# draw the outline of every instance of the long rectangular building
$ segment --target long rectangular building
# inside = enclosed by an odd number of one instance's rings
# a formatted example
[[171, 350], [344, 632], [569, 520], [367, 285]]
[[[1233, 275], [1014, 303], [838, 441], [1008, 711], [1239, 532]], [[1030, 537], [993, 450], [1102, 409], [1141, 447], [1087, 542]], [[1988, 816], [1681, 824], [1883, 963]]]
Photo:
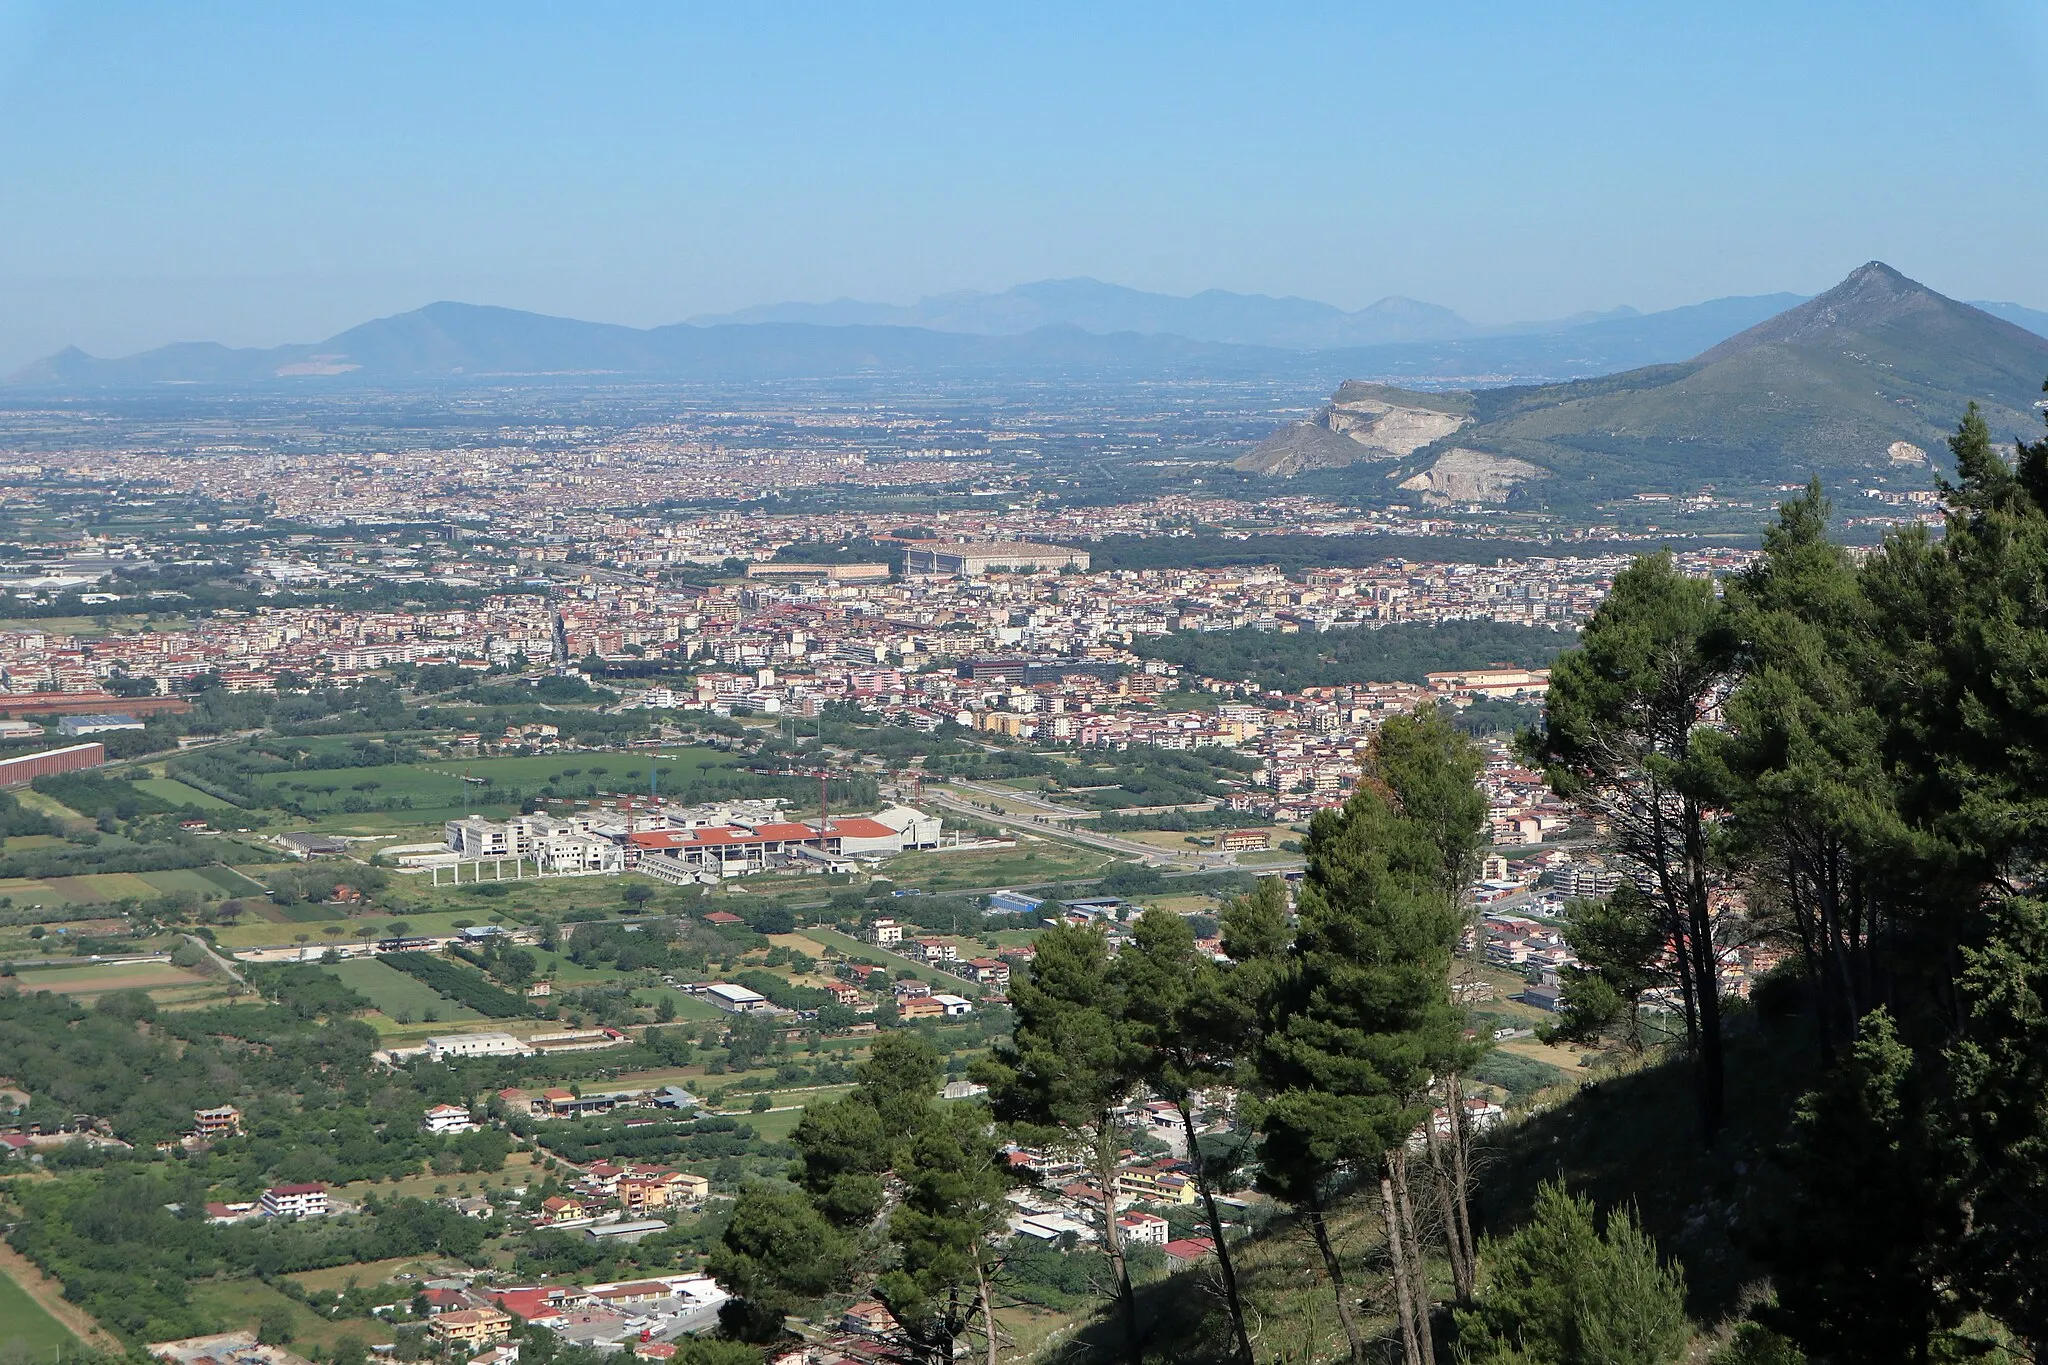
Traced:
[[24, 786], [35, 778], [97, 767], [105, 762], [105, 748], [100, 742], [89, 742], [0, 760], [0, 787]]
[[910, 546], [906, 551], [905, 570], [907, 574], [979, 576], [992, 571], [1026, 572], [1057, 571], [1070, 568], [1085, 572], [1091, 564], [1088, 551], [1041, 543], [1014, 541], [983, 542], [932, 542]]
[[823, 825], [792, 821], [739, 822], [686, 829], [642, 830], [627, 835], [630, 860], [642, 870], [652, 872], [662, 866], [710, 871], [729, 877], [763, 869], [771, 858], [818, 854], [839, 858], [892, 855], [909, 849], [936, 847], [940, 841], [942, 820], [908, 807], [891, 806], [871, 817], [837, 817]]

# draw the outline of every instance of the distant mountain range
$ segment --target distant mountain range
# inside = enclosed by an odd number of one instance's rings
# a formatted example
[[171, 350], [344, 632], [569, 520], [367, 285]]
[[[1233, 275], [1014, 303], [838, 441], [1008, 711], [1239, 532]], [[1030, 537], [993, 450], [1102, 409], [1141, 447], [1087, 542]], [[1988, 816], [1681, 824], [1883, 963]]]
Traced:
[[[1690, 358], [1801, 301], [1791, 294], [1728, 298], [1644, 315], [1626, 307], [1602, 314], [1483, 329], [1439, 306], [1396, 297], [1350, 312], [1310, 300], [1208, 291], [1185, 299], [1081, 279], [1027, 284], [998, 294], [950, 293], [905, 306], [868, 303], [781, 304], [645, 330], [448, 301], [366, 323], [319, 342], [256, 350], [188, 342], [110, 360], [70, 348], [28, 366], [3, 381], [8, 388], [46, 390], [135, 389], [166, 385], [319, 387], [477, 382], [750, 381], [901, 376], [1200, 378], [1283, 378], [1314, 385], [1357, 375], [1422, 387], [1471, 386], [1589, 377]], [[2048, 315], [2008, 303], [1984, 307], [2048, 335]]]
[[1707, 347], [1691, 359], [1562, 384], [1425, 392], [1368, 383], [1346, 383], [1315, 421], [1286, 427], [1239, 462], [1240, 467], [1281, 476], [1336, 466], [1372, 465], [1396, 487], [1430, 503], [1584, 500], [1628, 489], [1692, 489], [1709, 482], [1746, 486], [1872, 470], [1926, 470], [1969, 403], [1977, 402], [2000, 437], [2037, 434], [2043, 378], [2048, 375], [2048, 337], [1977, 307], [1949, 299], [1873, 261], [1829, 291]]
[[[826, 304], [784, 303], [689, 319], [699, 325], [790, 323], [830, 326], [903, 326], [980, 335], [1016, 335], [1049, 326], [1074, 326], [1093, 333], [1171, 334], [1193, 340], [1297, 350], [1326, 350], [1473, 337], [1482, 331], [1447, 308], [1393, 295], [1353, 313], [1312, 300], [1211, 290], [1187, 297], [1158, 294], [1080, 278], [1024, 284], [1000, 293], [966, 291], [926, 297], [909, 306], [843, 299]], [[1505, 330], [1558, 330], [1591, 317]]]

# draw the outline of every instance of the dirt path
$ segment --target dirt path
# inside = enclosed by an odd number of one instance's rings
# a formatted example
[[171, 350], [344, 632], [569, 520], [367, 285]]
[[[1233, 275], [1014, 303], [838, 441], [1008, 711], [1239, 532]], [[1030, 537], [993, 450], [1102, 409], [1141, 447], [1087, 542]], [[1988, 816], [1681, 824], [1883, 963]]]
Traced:
[[76, 1305], [63, 1298], [61, 1285], [4, 1242], [0, 1242], [0, 1270], [16, 1283], [39, 1305], [90, 1349], [117, 1355], [125, 1355], [125, 1346], [99, 1326], [92, 1317]]

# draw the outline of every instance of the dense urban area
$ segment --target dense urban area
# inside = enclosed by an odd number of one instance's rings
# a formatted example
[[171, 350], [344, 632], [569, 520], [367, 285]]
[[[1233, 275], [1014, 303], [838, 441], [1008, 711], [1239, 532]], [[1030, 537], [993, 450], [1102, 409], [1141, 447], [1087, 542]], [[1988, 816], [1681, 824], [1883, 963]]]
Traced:
[[943, 398], [660, 395], [13, 401], [0, 432], [0, 1303], [40, 1359], [135, 1356], [192, 1365], [362, 1365], [368, 1360], [581, 1365], [607, 1354], [685, 1365], [1064, 1360], [1720, 1361], [2033, 1359], [2048, 1293], [2024, 1239], [2041, 1211], [2039, 819], [2048, 443], [1999, 447], [1972, 417], [1955, 440], [1956, 483], [1630, 495], [1588, 519], [1437, 498], [1408, 505], [1244, 478], [1229, 461], [1294, 411], [1288, 395], [1223, 384], [1173, 394], [1133, 385], [966, 409]]

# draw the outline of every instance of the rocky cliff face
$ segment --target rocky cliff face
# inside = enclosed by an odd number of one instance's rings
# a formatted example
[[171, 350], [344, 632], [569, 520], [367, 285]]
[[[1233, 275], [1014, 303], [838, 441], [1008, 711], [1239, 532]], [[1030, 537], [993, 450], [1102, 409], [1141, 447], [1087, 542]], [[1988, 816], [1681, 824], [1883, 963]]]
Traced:
[[1426, 395], [1372, 384], [1346, 383], [1312, 421], [1286, 426], [1235, 463], [1236, 468], [1285, 477], [1311, 469], [1342, 467], [1354, 463], [1398, 460], [1459, 430], [1471, 421], [1470, 412], [1460, 410], [1468, 400], [1466, 395]]
[[1421, 493], [1424, 502], [1431, 505], [1504, 503], [1518, 484], [1549, 476], [1549, 471], [1528, 462], [1458, 446], [1442, 454], [1426, 469], [1399, 483], [1400, 489]]

